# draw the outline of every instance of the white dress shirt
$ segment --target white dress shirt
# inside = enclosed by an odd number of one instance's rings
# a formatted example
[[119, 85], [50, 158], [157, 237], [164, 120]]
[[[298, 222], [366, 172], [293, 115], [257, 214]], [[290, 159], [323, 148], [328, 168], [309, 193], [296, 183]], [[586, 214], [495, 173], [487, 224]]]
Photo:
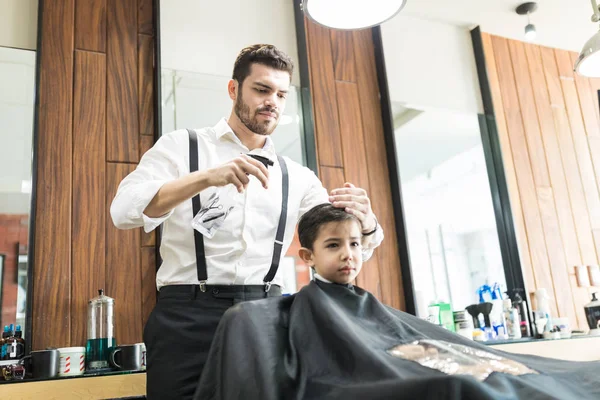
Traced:
[[[208, 277], [207, 284], [263, 284], [263, 279], [270, 267], [282, 200], [282, 176], [272, 140], [267, 136], [264, 147], [250, 152], [237, 137], [223, 118], [215, 127], [197, 130], [200, 171], [221, 165], [244, 153], [254, 153], [269, 157], [276, 164], [269, 168], [269, 189], [264, 189], [259, 180], [252, 176], [245, 192], [235, 196], [235, 206], [213, 238], [204, 238], [204, 243]], [[187, 284], [198, 284], [193, 228], [191, 222], [193, 218], [192, 200], [185, 201], [165, 215], [157, 218], [148, 217], [143, 212], [163, 184], [190, 173], [189, 166], [189, 136], [187, 130], [183, 129], [163, 135], [150, 150], [143, 155], [136, 169], [121, 182], [110, 209], [112, 219], [116, 227], [122, 229], [141, 227], [148, 233], [163, 223], [160, 251], [163, 262], [157, 273], [156, 281], [158, 290], [164, 285]], [[309, 169], [285, 157], [289, 178], [288, 210], [282, 255], [286, 253], [293, 239], [296, 224], [301, 215], [316, 205], [328, 202], [328, 193], [314, 173]], [[363, 248], [363, 258], [367, 259], [383, 239], [383, 232], [379, 227], [369, 246]], [[206, 203], [211, 194], [224, 188], [210, 187], [200, 193], [202, 205]], [[272, 283], [282, 285], [282, 274], [278, 272]]]

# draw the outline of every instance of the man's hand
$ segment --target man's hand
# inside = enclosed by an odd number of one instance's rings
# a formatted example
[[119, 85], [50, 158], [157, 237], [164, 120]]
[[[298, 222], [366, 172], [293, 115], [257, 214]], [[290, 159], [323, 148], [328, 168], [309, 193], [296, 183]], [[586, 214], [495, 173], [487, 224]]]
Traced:
[[329, 199], [333, 206], [337, 208], [344, 208], [346, 212], [355, 215], [359, 220], [362, 226], [362, 233], [368, 233], [372, 231], [376, 228], [377, 224], [376, 220], [371, 208], [371, 203], [365, 190], [360, 188], [356, 188], [352, 183], [345, 183], [343, 188], [334, 189], [330, 193]]
[[250, 179], [249, 175], [255, 176], [261, 183], [265, 189], [268, 188], [268, 171], [264, 164], [257, 160], [246, 155], [240, 155], [234, 159], [218, 167], [207, 170], [209, 176], [210, 186], [224, 186], [228, 184], [233, 184], [237, 189], [240, 194], [246, 189]]

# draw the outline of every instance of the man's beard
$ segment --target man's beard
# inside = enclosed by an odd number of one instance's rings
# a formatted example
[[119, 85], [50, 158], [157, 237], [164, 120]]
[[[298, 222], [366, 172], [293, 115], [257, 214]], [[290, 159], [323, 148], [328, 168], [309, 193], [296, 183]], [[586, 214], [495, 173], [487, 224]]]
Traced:
[[[242, 101], [241, 89], [235, 103], [234, 112], [243, 124], [251, 131], [259, 135], [270, 135], [277, 126], [277, 121], [272, 124], [273, 121], [268, 119], [262, 122], [258, 121], [258, 114], [261, 112], [270, 112], [275, 113], [278, 118], [278, 113], [273, 109], [266, 107], [261, 107], [257, 109], [253, 115], [251, 115], [251, 111], [248, 105]], [[270, 127], [271, 123], [273, 127]]]

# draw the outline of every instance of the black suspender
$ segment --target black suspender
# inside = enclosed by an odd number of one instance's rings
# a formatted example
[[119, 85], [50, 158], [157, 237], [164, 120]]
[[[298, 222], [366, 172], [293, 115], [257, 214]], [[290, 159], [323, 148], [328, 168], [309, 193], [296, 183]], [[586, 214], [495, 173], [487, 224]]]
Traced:
[[[285, 231], [289, 190], [289, 179], [287, 166], [282, 156], [277, 156], [282, 173], [282, 200], [281, 211], [278, 224], [270, 269], [263, 279], [265, 286], [265, 291], [268, 292], [271, 286], [271, 283], [275, 276], [280, 262]], [[195, 229], [193, 229], [194, 233], [198, 281], [200, 282], [200, 287], [202, 291], [206, 291], [207, 270], [204, 246], [203, 235]], [[189, 147], [190, 173], [198, 171], [198, 148], [197, 135], [194, 130], [188, 129], [189, 139]], [[192, 198], [193, 217], [200, 211], [201, 207], [200, 195], [198, 194]]]
[[[207, 279], [207, 269], [204, 248], [203, 235], [195, 229], [193, 229], [194, 233], [195, 248], [197, 269], [197, 274], [201, 289], [204, 293]], [[190, 173], [193, 172], [198, 171], [198, 151], [197, 136], [195, 131], [188, 129], [189, 139], [189, 151]], [[201, 207], [200, 195], [198, 194], [192, 198], [193, 217], [200, 211]]]

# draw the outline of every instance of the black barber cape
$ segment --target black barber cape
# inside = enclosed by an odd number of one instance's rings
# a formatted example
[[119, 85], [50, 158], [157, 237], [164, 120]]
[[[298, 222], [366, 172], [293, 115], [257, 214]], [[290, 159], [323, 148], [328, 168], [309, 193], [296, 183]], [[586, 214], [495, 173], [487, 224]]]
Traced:
[[[244, 400], [259, 399], [394, 399], [418, 400], [425, 399], [497, 400], [520, 399], [600, 399], [600, 362], [570, 362], [532, 356], [515, 355], [499, 351], [465, 338], [406, 313], [385, 306], [369, 293], [360, 288], [314, 281], [294, 295], [242, 303], [226, 311], [217, 331], [194, 399]], [[466, 375], [449, 375], [416, 362], [392, 356], [386, 351], [396, 345], [422, 339], [433, 339], [468, 346], [521, 363], [539, 373], [518, 376], [494, 372], [482, 381]]]

